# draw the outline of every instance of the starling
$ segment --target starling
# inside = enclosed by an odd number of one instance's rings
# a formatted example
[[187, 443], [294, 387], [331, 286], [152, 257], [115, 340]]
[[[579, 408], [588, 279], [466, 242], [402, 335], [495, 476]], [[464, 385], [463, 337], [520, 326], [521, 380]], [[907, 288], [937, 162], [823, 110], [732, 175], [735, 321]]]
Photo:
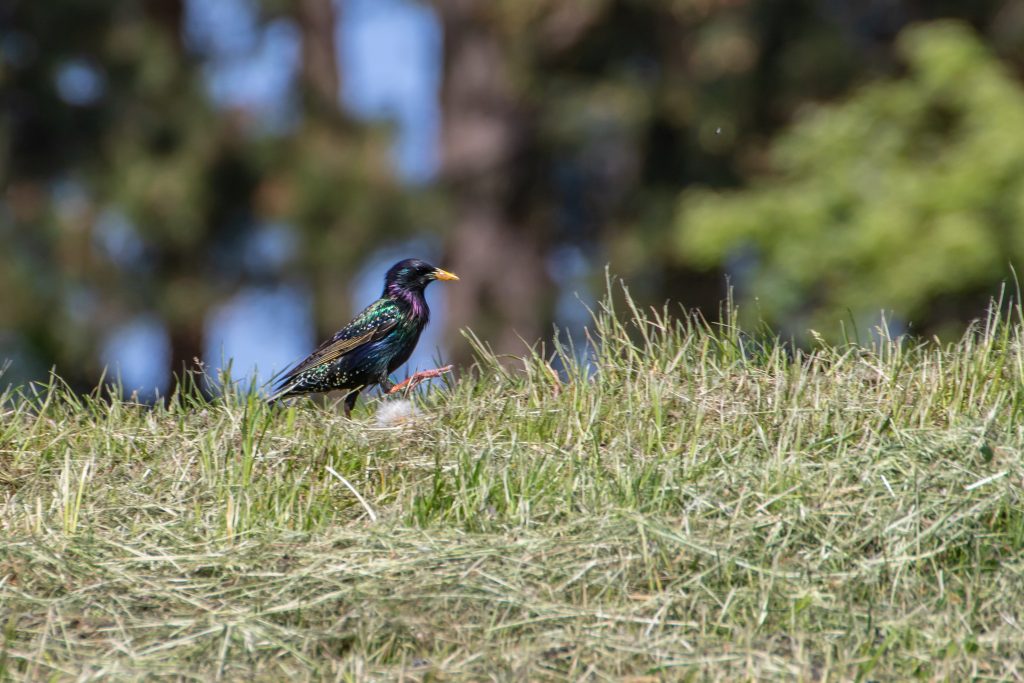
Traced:
[[268, 401], [305, 394], [342, 390], [349, 390], [344, 402], [345, 415], [349, 416], [361, 389], [377, 384], [388, 394], [407, 386], [413, 386], [427, 377], [436, 377], [452, 367], [420, 372], [399, 385], [392, 383], [389, 376], [410, 357], [429, 318], [429, 310], [424, 297], [424, 288], [433, 280], [458, 280], [457, 276], [418, 259], [407, 259], [394, 264], [386, 274], [382, 296], [356, 316], [352, 321], [285, 374]]

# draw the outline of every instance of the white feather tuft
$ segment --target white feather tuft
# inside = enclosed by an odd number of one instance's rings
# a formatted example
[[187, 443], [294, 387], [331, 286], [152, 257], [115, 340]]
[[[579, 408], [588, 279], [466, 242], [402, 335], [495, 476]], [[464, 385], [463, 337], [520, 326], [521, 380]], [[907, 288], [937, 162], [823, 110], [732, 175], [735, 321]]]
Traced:
[[376, 415], [376, 421], [378, 425], [387, 427], [394, 426], [410, 421], [420, 415], [420, 411], [415, 406], [412, 401], [399, 399], [386, 401], [378, 408]]

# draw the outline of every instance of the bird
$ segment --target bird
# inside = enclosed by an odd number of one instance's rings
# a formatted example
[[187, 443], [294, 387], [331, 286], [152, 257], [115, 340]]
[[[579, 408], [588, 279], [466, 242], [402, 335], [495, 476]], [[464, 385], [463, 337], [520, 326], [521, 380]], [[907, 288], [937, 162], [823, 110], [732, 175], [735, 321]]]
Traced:
[[389, 375], [409, 359], [429, 318], [429, 309], [423, 294], [425, 289], [433, 280], [458, 281], [456, 275], [415, 258], [398, 261], [387, 271], [382, 296], [363, 310], [350, 322], [284, 374], [267, 400], [270, 404], [282, 398], [347, 389], [344, 405], [345, 416], [350, 417], [360, 391], [377, 384], [388, 394], [414, 386], [423, 380], [450, 371], [452, 366], [419, 372], [396, 386], [390, 379]]

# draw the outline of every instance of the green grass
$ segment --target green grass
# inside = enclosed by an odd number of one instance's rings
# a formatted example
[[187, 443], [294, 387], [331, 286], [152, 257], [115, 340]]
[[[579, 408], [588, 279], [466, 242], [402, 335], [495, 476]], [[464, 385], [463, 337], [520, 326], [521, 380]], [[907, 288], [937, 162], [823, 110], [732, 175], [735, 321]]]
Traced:
[[420, 417], [388, 427], [374, 421], [380, 401], [370, 401], [346, 421], [338, 407], [303, 402], [268, 409], [252, 393], [233, 392], [210, 402], [187, 390], [156, 409], [100, 395], [77, 398], [54, 381], [50, 386], [7, 391], [0, 423], [0, 679], [385, 680], [906, 680], [1019, 680], [1024, 673], [1024, 333], [1019, 310], [998, 306], [957, 344], [918, 343], [878, 333], [874, 342], [791, 352], [778, 343], [756, 343], [729, 324], [640, 310], [621, 298], [597, 311], [590, 335], [597, 353], [590, 373], [559, 348], [569, 374], [558, 380], [541, 353], [510, 363], [476, 345], [480, 362], [452, 385], [419, 395]]

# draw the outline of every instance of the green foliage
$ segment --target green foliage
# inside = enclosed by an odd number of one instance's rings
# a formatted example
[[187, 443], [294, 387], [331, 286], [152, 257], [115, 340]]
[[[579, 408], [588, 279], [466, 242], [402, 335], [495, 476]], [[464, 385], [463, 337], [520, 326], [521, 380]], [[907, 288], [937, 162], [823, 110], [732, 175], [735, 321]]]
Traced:
[[[305, 47], [276, 124], [267, 127], [258, 112], [212, 102], [204, 76], [225, 57], [191, 30], [185, 0], [17, 1], [5, 12], [0, 34], [0, 290], [17, 296], [0, 296], [0, 357], [14, 358], [11, 378], [40, 377], [54, 363], [71, 386], [86, 391], [104, 371], [98, 349], [127, 322], [157, 319], [169, 328], [174, 371], [202, 353], [209, 314], [244, 287], [289, 282], [310, 291], [318, 331], [324, 336], [349, 316], [350, 278], [380, 244], [417, 236], [449, 236], [444, 260], [468, 269], [447, 313], [452, 329], [468, 325], [506, 349], [547, 330], [555, 309], [555, 281], [567, 291], [601, 288], [598, 267], [586, 275], [547, 272], [567, 254], [583, 254], [594, 266], [607, 260], [631, 279], [642, 301], [680, 300], [713, 309], [722, 292], [720, 272], [692, 269], [721, 263], [733, 237], [705, 235], [684, 247], [685, 259], [665, 245], [676, 238], [674, 217], [681, 185], [732, 186], [745, 177], [763, 142], [772, 138], [806, 102], [835, 97], [892, 71], [892, 28], [921, 15], [959, 17], [985, 31], [984, 39], [1020, 67], [1024, 15], [995, 0], [873, 3], [505, 0], [480, 3], [433, 0], [444, 38], [442, 177], [432, 188], [403, 188], [391, 175], [387, 130], [353, 121], [338, 106], [342, 74], [336, 73], [336, 17], [346, 11], [333, 0], [253, 0], [255, 37], [272, 27], [291, 27]], [[1006, 118], [1001, 77], [976, 47], [961, 57], [940, 55], [917, 87], [963, 105], [994, 132], [945, 143], [943, 129], [961, 130], [942, 113], [923, 120], [922, 143], [966, 155], [962, 203], [978, 193], [1001, 193], [987, 221], [1009, 224], [1020, 213], [1009, 174], [996, 166], [1000, 157], [1012, 164], [1017, 124]], [[940, 248], [959, 256], [959, 239], [973, 248], [962, 275], [983, 288], [1005, 264], [1004, 245], [959, 231], [958, 221], [974, 226], [977, 211], [944, 212]], [[270, 228], [290, 231], [291, 258], [272, 264], [253, 263], [243, 255]], [[942, 259], [906, 254], [896, 266], [935, 291], [946, 285]], [[762, 276], [763, 294], [785, 316], [800, 307], [800, 289]], [[807, 213], [801, 201], [826, 202], [817, 213], [842, 212], [843, 202], [816, 191], [757, 212]], [[78, 99], [61, 91], [61, 77], [77, 70], [99, 84], [93, 95]], [[874, 263], [876, 289], [911, 299], [891, 272]], [[793, 177], [799, 179], [817, 151], [818, 140], [806, 150], [796, 144]], [[878, 96], [875, 108], [913, 108], [914, 98]], [[902, 243], [884, 224], [897, 214], [884, 212], [875, 241]], [[827, 286], [861, 293], [873, 308], [887, 303], [844, 281]], [[777, 252], [795, 260], [811, 249], [801, 241]], [[850, 132], [839, 146], [859, 152], [868, 145]], [[961, 196], [929, 191], [934, 183], [924, 174], [917, 195]], [[818, 284], [814, 275], [787, 268], [788, 278]], [[509, 268], [532, 286], [508, 286]], [[734, 233], [749, 241], [743, 210]], [[977, 170], [976, 146], [994, 179]], [[956, 153], [944, 150], [945, 165], [956, 167]], [[844, 256], [857, 252], [829, 239]], [[916, 170], [899, 179], [914, 186]], [[234, 36], [234, 27], [209, 27]], [[885, 120], [914, 117], [898, 111]]]
[[593, 368], [558, 349], [569, 371], [559, 379], [540, 352], [521, 359], [523, 372], [511, 373], [474, 339], [479, 365], [453, 386], [415, 399], [422, 413], [401, 424], [377, 424], [372, 404], [345, 421], [338, 406], [266, 406], [250, 387], [209, 401], [187, 383], [164, 405], [145, 407], [114, 397], [76, 395], [57, 381], [0, 396], [0, 667], [15, 680], [155, 677], [239, 680], [403, 678], [555, 680], [639, 676], [709, 680], [964, 680], [974, 677], [1013, 678], [1024, 642], [1023, 507], [1024, 326], [1019, 308], [1008, 321], [994, 305], [989, 320], [952, 345], [911, 345], [881, 333], [871, 347], [820, 347], [795, 353], [774, 341], [753, 345], [726, 309], [723, 324], [641, 310], [622, 296], [601, 305], [592, 327]]
[[851, 309], [858, 318], [876, 316], [880, 308], [892, 309], [902, 318], [922, 322], [936, 301], [984, 292], [991, 296], [1008, 273], [1008, 265], [1024, 263], [1024, 137], [1015, 133], [1024, 129], [1024, 90], [965, 24], [938, 22], [905, 29], [897, 43], [908, 72], [901, 78], [866, 85], [841, 104], [811, 107], [770, 148], [774, 172], [756, 177], [747, 189], [725, 193], [696, 188], [684, 194], [677, 220], [676, 250], [681, 258], [704, 267], [720, 265], [739, 250], [751, 250], [756, 265], [744, 291], [748, 300], [756, 293], [758, 312], [774, 324], [807, 324], [832, 332]]
[[[300, 74], [286, 96], [294, 122], [274, 131], [255, 112], [226, 109], [212, 100], [202, 77], [215, 58], [187, 40], [184, 0], [150, 3], [122, 0], [103, 3], [56, 0], [47, 3], [15, 2], [0, 30], [0, 42], [11, 47], [0, 67], [0, 188], [0, 289], [19, 295], [0, 297], [0, 332], [24, 338], [25, 353], [12, 372], [34, 377], [27, 365], [33, 356], [43, 368], [55, 363], [70, 384], [84, 391], [103, 373], [98, 352], [105, 338], [140, 315], [157, 318], [168, 326], [173, 356], [168, 370], [178, 370], [203, 353], [203, 334], [208, 314], [246, 285], [267, 280], [304, 280], [313, 293], [320, 331], [325, 333], [349, 313], [347, 274], [364, 263], [367, 251], [381, 244], [381, 234], [398, 239], [410, 230], [413, 214], [429, 227], [436, 225], [417, 193], [400, 188], [389, 169], [387, 136], [348, 119], [338, 106], [337, 83], [318, 94], [332, 106], [314, 107], [302, 95], [316, 87]], [[257, 33], [274, 19], [295, 25], [303, 42], [327, 40], [333, 53], [334, 22], [305, 22], [303, 12], [321, 7], [333, 18], [330, 0], [276, 7], [255, 2]], [[281, 265], [244, 264], [245, 247], [267, 224], [294, 231], [295, 254]], [[100, 85], [94, 99], [70, 102], [57, 86], [61, 73], [74, 67], [87, 68]], [[107, 247], [110, 219], [119, 223], [112, 240], [133, 246], [122, 255]], [[9, 339], [0, 337], [0, 358], [10, 353]]]

